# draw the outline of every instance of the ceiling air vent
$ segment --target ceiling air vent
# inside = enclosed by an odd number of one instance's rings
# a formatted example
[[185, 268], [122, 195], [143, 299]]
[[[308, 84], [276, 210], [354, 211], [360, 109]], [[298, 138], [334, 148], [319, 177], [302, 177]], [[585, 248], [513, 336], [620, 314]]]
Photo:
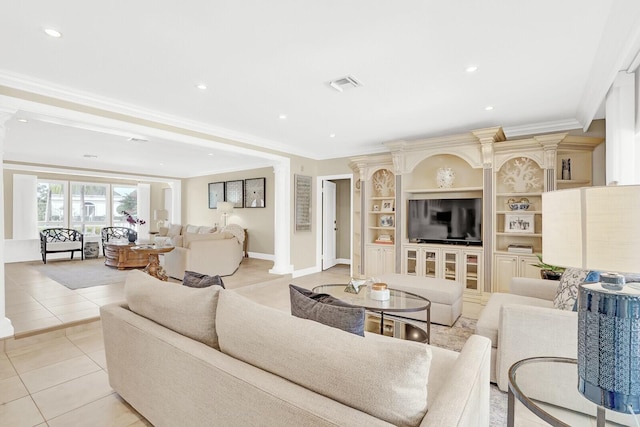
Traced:
[[343, 92], [344, 90], [356, 88], [362, 85], [355, 77], [351, 76], [347, 76], [342, 78], [341, 78], [330, 81], [329, 85], [338, 91]]

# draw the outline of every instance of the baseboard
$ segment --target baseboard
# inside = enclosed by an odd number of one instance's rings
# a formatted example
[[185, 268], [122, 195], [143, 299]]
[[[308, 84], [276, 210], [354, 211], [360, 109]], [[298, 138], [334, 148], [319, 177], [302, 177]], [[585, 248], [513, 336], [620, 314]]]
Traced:
[[273, 254], [269, 254], [252, 252], [248, 252], [249, 258], [254, 258], [263, 260], [274, 261], [275, 259], [274, 255]]
[[316, 273], [320, 272], [322, 270], [318, 267], [316, 266], [308, 268], [299, 270], [294, 270], [292, 274], [292, 278], [294, 278]]
[[346, 259], [338, 258], [336, 260], [338, 264], [342, 264], [351, 265], [351, 259]]

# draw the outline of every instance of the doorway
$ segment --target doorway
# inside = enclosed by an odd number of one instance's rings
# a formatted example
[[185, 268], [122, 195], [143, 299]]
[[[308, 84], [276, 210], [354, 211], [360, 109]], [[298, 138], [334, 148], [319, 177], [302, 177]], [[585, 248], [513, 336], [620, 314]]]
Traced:
[[351, 265], [352, 241], [352, 202], [351, 175], [340, 175], [342, 176], [319, 177], [321, 192], [321, 209], [319, 209], [321, 217], [321, 236], [319, 236], [319, 250], [320, 258], [319, 263], [320, 269], [324, 271], [338, 264], [344, 264]]

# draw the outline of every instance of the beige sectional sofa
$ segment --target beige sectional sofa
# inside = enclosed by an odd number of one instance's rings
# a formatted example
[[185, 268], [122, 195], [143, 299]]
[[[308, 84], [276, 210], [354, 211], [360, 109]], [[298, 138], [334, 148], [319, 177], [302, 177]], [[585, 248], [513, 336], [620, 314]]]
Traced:
[[189, 225], [185, 226], [175, 225], [161, 229], [159, 234], [156, 238], [156, 242], [175, 246], [174, 250], [164, 255], [164, 267], [167, 274], [171, 277], [182, 280], [186, 270], [193, 271], [204, 274], [226, 276], [233, 274], [239, 266], [243, 258], [244, 229], [234, 224], [231, 224], [219, 231], [214, 227]]
[[258, 304], [230, 290], [213, 287], [196, 289], [159, 281], [138, 271], [131, 271], [125, 284], [126, 304], [102, 306], [101, 311], [109, 380], [113, 389], [155, 426], [189, 425], [194, 426], [260, 425], [265, 426], [374, 426], [380, 425], [431, 426], [489, 426], [489, 374], [490, 344], [487, 338], [472, 336], [459, 353], [423, 344], [372, 334], [361, 337]]

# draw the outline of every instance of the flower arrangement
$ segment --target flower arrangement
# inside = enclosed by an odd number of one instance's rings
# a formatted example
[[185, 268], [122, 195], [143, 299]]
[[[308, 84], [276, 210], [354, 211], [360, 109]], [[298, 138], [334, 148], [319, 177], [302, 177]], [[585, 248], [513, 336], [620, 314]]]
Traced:
[[139, 224], [142, 225], [146, 223], [146, 221], [142, 219], [138, 218], [136, 218], [130, 213], [124, 210], [121, 213], [126, 216], [126, 221], [132, 226]]

